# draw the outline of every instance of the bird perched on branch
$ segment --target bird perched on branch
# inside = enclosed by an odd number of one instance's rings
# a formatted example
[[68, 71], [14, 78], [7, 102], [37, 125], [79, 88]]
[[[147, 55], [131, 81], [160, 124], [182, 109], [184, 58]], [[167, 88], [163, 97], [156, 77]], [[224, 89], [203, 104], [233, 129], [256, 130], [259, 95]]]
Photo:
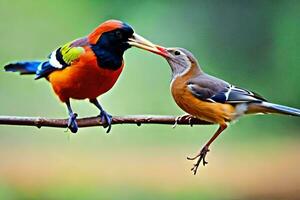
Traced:
[[77, 114], [73, 112], [70, 103], [70, 99], [87, 99], [100, 110], [101, 121], [106, 123], [108, 133], [111, 128], [111, 121], [112, 117], [104, 110], [97, 100], [97, 97], [111, 89], [116, 82], [124, 66], [123, 55], [126, 50], [132, 46], [135, 46], [151, 52], [160, 53], [159, 51], [151, 42], [136, 34], [131, 26], [123, 22], [116, 20], [109, 20], [99, 25], [92, 33], [87, 36], [73, 41], [59, 47], [50, 54], [48, 60], [44, 61], [26, 61], [10, 63], [4, 67], [6, 71], [15, 72], [22, 74], [36, 74], [35, 79], [46, 78], [51, 84], [54, 91], [61, 101], [66, 104], [69, 114], [68, 127], [73, 133], [77, 132], [78, 128], [76, 121]]
[[209, 75], [202, 71], [195, 57], [188, 51], [182, 48], [169, 48], [157, 47], [163, 52], [165, 52], [165, 56], [171, 68], [172, 72], [171, 90], [173, 98], [179, 107], [189, 114], [195, 117], [215, 124], [219, 124], [219, 127], [213, 136], [203, 147], [196, 156], [187, 159], [192, 160], [198, 159], [191, 170], [196, 174], [198, 168], [200, 163], [207, 164], [205, 159], [210, 146], [213, 142], [227, 127], [227, 123], [236, 120], [245, 114], [264, 114], [275, 113], [300, 117], [300, 110], [293, 108], [268, 102], [267, 100], [258, 94], [242, 88], [237, 87], [215, 77]]

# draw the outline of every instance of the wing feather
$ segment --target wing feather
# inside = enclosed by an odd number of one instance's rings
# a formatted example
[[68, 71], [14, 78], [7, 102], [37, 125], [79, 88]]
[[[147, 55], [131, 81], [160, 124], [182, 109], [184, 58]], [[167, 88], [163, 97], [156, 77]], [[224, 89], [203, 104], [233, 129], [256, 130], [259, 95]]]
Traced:
[[196, 97], [201, 100], [212, 102], [224, 103], [233, 104], [244, 103], [268, 101], [256, 93], [252, 92], [248, 90], [231, 85], [223, 85], [223, 87], [215, 88], [210, 88], [209, 85], [204, 85], [206, 84], [199, 85], [199, 81], [198, 83], [190, 83], [188, 84], [188, 88], [192, 94]]
[[51, 72], [58, 70], [60, 70], [72, 65], [73, 62], [77, 61], [80, 57], [85, 51], [84, 46], [88, 46], [88, 42], [87, 38], [81, 38], [76, 40], [75, 40], [64, 45], [60, 47], [55, 50], [48, 56], [49, 60], [41, 64], [38, 68], [36, 75], [36, 79], [37, 79], [48, 76]]

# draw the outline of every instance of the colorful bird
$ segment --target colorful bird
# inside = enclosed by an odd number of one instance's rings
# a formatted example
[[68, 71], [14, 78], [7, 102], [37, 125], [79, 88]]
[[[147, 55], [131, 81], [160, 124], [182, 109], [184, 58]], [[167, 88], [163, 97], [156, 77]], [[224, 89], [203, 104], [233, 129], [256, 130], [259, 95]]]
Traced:
[[196, 58], [188, 51], [182, 48], [168, 48], [158, 47], [162, 52], [165, 51], [165, 56], [172, 70], [171, 93], [175, 101], [179, 107], [189, 114], [195, 117], [215, 124], [219, 124], [219, 127], [213, 136], [204, 146], [197, 155], [192, 158], [188, 157], [189, 160], [193, 160], [198, 159], [191, 170], [192, 170], [195, 175], [202, 160], [203, 166], [207, 163], [205, 159], [210, 146], [213, 142], [227, 127], [227, 123], [236, 120], [245, 114], [264, 114], [275, 113], [300, 117], [300, 110], [285, 106], [271, 103], [256, 93], [235, 86], [215, 77], [209, 75], [203, 72], [198, 63]]
[[6, 71], [15, 72], [22, 74], [36, 74], [35, 79], [46, 78], [51, 84], [54, 91], [61, 101], [66, 104], [69, 114], [68, 127], [73, 133], [77, 133], [78, 127], [76, 121], [77, 114], [71, 109], [70, 99], [87, 99], [100, 110], [101, 121], [105, 123], [105, 128], [108, 127], [107, 132], [111, 129], [112, 116], [105, 111], [97, 100], [97, 97], [105, 93], [113, 87], [124, 67], [123, 55], [126, 50], [132, 46], [134, 46], [156, 53], [160, 54], [160, 52], [151, 42], [136, 34], [131, 26], [123, 22], [116, 20], [109, 20], [99, 25], [92, 33], [87, 36], [73, 41], [59, 47], [50, 54], [47, 61], [30, 61], [9, 63], [4, 67]]

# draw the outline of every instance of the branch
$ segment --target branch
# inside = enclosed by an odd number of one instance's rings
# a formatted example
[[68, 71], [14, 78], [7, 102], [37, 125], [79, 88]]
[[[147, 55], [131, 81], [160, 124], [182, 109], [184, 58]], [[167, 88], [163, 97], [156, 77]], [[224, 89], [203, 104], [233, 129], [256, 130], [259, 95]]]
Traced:
[[[121, 124], [135, 124], [139, 126], [142, 124], [157, 124], [174, 125], [176, 120], [178, 125], [207, 125], [212, 123], [210, 123], [193, 117], [190, 121], [188, 117], [177, 118], [179, 117], [170, 116], [146, 115], [148, 116], [140, 115], [134, 115], [130, 116], [114, 116], [112, 120], [112, 125]], [[43, 127], [47, 127], [66, 128], [67, 126], [67, 119], [51, 119], [39, 117], [27, 117], [5, 116], [0, 116], [0, 125], [8, 125], [31, 126], [35, 126], [39, 128]], [[83, 118], [77, 119], [78, 126], [81, 127], [104, 126], [99, 117], [90, 117], [88, 118]]]

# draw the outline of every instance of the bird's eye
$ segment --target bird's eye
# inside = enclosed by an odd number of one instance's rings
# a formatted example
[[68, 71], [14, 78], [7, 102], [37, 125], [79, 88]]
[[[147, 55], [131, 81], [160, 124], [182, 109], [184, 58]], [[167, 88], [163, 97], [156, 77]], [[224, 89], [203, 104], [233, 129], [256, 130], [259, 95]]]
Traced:
[[117, 30], [115, 33], [116, 37], [119, 39], [123, 38], [122, 37], [122, 35], [121, 31]]
[[180, 53], [179, 51], [175, 51], [174, 54], [175, 55], [177, 56], [181, 54]]

